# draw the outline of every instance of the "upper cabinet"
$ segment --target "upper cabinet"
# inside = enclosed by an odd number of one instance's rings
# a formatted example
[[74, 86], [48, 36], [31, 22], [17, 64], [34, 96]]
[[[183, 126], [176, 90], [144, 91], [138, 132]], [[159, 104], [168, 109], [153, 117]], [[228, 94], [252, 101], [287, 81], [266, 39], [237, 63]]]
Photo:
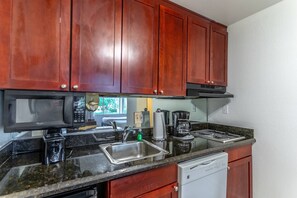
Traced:
[[209, 79], [209, 58], [210, 50], [209, 52], [210, 36], [210, 26], [211, 22], [201, 17], [194, 15], [190, 15], [188, 18], [188, 50], [187, 61], [188, 65], [187, 66], [187, 82], [192, 83], [206, 84]]
[[72, 38], [72, 57], [71, 80], [71, 90], [84, 91], [103, 92], [120, 93], [121, 54], [121, 36], [122, 4], [122, 0], [73, 0]]
[[226, 27], [216, 23], [212, 23], [211, 30], [210, 51], [210, 72], [209, 76], [211, 84], [218, 85], [226, 86], [227, 84], [227, 62], [228, 40], [228, 36], [227, 29]]
[[128, 1], [123, 1], [123, 36], [122, 59], [122, 93], [130, 93], [153, 94], [157, 92], [158, 68], [158, 0], [130, 0]]
[[176, 96], [184, 96], [186, 91], [186, 63], [187, 41], [187, 16], [184, 10], [180, 9], [180, 8], [167, 3], [167, 1], [161, 1], [160, 10], [160, 18], [159, 41], [159, 94], [169, 95]]
[[180, 9], [171, 5], [166, 1], [161, 1], [160, 8], [157, 0], [132, 0], [130, 1], [124, 1], [123, 8], [123, 35], [122, 68], [122, 93], [130, 93], [147, 94], [164, 95], [181, 96], [185, 95], [186, 63], [186, 36], [187, 19], [185, 13]]
[[69, 83], [70, 38], [70, 1], [64, 0], [29, 0], [1, 0], [0, 13], [1, 22], [0, 35], [0, 86], [5, 88], [20, 89], [60, 90], [67, 87]]
[[173, 96], [186, 96], [186, 83], [190, 83], [227, 86], [227, 34], [226, 27], [205, 18], [167, 0], [31, 0], [1, 0], [0, 13], [0, 88], [15, 89], [55, 90], [112, 93], [160, 95]]
[[188, 57], [187, 61], [188, 65], [187, 70], [187, 82], [192, 83], [212, 85], [227, 86], [227, 31], [226, 27], [210, 21], [196, 15], [189, 15], [188, 20]]

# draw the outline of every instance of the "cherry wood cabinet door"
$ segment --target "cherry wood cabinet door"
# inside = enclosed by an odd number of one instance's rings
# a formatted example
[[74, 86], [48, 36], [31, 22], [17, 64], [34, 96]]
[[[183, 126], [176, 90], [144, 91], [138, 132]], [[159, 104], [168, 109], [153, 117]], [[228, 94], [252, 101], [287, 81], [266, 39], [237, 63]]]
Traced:
[[123, 2], [123, 31], [122, 64], [122, 93], [154, 94], [154, 90], [157, 90], [158, 64], [158, 4], [157, 0], [131, 0]]
[[224, 26], [214, 23], [212, 23], [211, 28], [210, 50], [210, 80], [211, 84], [225, 86], [227, 86], [227, 63], [228, 37], [227, 28]]
[[138, 198], [177, 198], [178, 196], [178, 192], [174, 189], [178, 187], [177, 183], [173, 183], [173, 184], [168, 185], [159, 189], [153, 191], [142, 195], [137, 197]]
[[227, 198], [252, 198], [252, 158], [251, 156], [249, 157], [243, 158], [239, 160], [231, 162], [227, 165], [229, 166], [227, 184]]
[[192, 83], [204, 84], [208, 84], [209, 76], [209, 52], [210, 30], [210, 21], [198, 16], [188, 16], [188, 40], [187, 71], [187, 82]]
[[[165, 166], [160, 168], [154, 169], [117, 179], [108, 182], [107, 197], [112, 198], [131, 198], [143, 195], [146, 193], [154, 191], [163, 187], [177, 182], [177, 167], [176, 163], [171, 165]], [[165, 190], [165, 194], [167, 194], [169, 190]]]
[[88, 91], [112, 93], [120, 93], [121, 51], [121, 36], [122, 4], [122, 0], [73, 0], [72, 27], [72, 58], [71, 81], [72, 90], [77, 91]]
[[68, 91], [69, 77], [70, 43], [70, 0], [5, 0], [1, 0], [0, 13], [1, 20], [0, 41], [0, 79], [0, 86], [5, 88], [20, 89], [55, 90], [62, 90], [61, 85]]
[[159, 42], [159, 94], [169, 95], [174, 96], [185, 96], [186, 78], [186, 62], [187, 40], [187, 17], [186, 13], [182, 10], [174, 6], [170, 5], [164, 1], [160, 1], [160, 19]]

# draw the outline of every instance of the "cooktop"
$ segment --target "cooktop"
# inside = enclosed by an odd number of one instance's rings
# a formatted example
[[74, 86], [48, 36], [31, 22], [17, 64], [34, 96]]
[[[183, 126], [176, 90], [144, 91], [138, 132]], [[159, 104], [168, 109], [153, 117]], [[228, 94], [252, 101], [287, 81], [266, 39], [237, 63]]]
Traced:
[[204, 130], [191, 131], [191, 134], [196, 137], [199, 137], [215, 141], [225, 143], [237, 141], [244, 139], [245, 139], [245, 137], [240, 135], [227, 132], [220, 131], [209, 129], [202, 129]]

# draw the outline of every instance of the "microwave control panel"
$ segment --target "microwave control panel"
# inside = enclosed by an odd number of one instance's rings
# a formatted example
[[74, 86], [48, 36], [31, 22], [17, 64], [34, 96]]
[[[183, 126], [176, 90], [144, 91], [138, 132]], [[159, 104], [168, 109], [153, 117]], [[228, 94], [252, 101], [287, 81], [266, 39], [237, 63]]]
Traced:
[[85, 123], [85, 107], [86, 99], [85, 95], [74, 95], [73, 100], [73, 123], [76, 124], [80, 124]]

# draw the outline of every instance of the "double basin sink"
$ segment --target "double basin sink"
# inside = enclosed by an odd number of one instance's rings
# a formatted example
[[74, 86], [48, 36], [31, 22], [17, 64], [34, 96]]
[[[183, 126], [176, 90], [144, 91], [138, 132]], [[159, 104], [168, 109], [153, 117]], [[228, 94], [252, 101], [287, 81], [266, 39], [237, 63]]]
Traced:
[[134, 161], [148, 158], [155, 157], [167, 154], [169, 152], [145, 140], [141, 140], [143, 141], [133, 141], [123, 142], [125, 143], [120, 142], [105, 144], [100, 145], [100, 147], [109, 160], [114, 164], [120, 164]]

